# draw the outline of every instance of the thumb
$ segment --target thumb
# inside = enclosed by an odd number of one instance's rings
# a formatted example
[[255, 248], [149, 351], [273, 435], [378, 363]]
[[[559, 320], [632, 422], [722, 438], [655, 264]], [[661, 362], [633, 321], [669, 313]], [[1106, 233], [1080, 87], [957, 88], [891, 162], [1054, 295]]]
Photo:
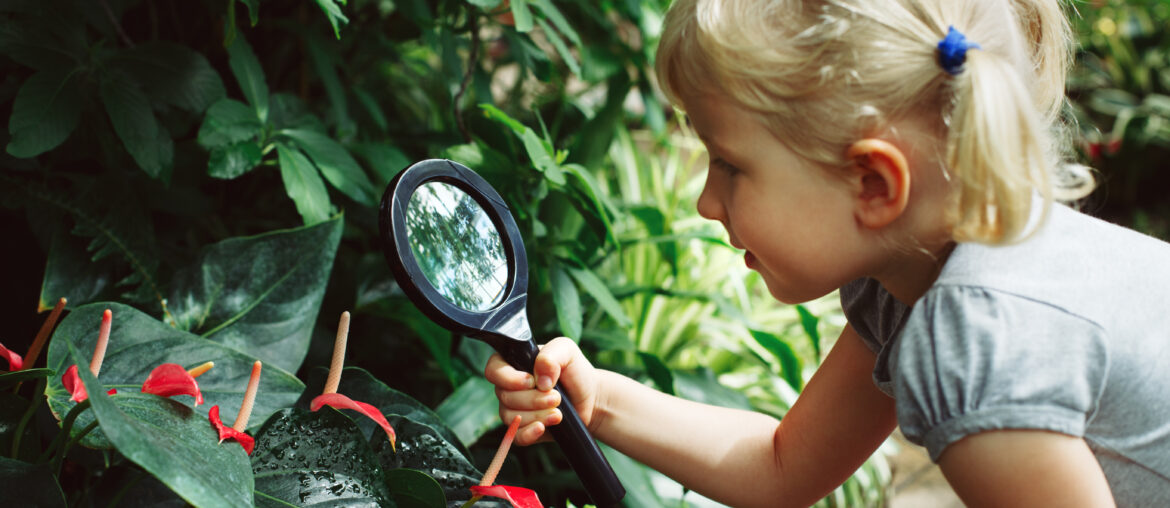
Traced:
[[536, 359], [534, 367], [537, 389], [544, 391], [551, 390], [558, 381], [563, 371], [571, 366], [575, 357], [581, 354], [576, 343], [565, 337], [559, 337], [544, 345]]

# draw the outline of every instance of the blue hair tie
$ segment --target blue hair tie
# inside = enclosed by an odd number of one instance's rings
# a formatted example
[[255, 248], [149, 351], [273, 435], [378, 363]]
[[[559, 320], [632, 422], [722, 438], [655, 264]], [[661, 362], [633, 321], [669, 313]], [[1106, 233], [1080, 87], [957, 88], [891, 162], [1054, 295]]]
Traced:
[[970, 49], [982, 49], [978, 43], [968, 41], [968, 39], [951, 25], [945, 38], [939, 42], [937, 47], [939, 52], [938, 60], [941, 67], [948, 73], [952, 75], [956, 75], [960, 73], [966, 60], [966, 52]]

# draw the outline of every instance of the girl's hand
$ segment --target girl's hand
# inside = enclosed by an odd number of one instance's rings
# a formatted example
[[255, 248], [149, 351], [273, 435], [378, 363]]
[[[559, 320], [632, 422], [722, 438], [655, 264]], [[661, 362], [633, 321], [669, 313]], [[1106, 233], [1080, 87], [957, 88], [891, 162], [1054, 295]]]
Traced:
[[547, 426], [559, 423], [563, 417], [557, 407], [561, 402], [561, 395], [553, 388], [559, 380], [584, 424], [592, 431], [592, 418], [597, 399], [599, 376], [572, 339], [560, 337], [543, 346], [535, 362], [535, 375], [520, 371], [510, 366], [497, 353], [491, 356], [485, 368], [485, 378], [495, 386], [495, 392], [499, 402], [499, 413], [502, 421], [509, 422], [516, 414], [522, 417], [521, 425], [515, 439], [518, 444], [525, 445], [549, 439], [545, 431]]

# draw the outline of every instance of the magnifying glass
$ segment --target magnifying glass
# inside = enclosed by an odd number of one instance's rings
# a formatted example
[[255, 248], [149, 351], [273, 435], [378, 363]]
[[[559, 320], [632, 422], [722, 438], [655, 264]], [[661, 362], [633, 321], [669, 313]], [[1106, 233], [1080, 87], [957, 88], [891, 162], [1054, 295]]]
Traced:
[[[384, 254], [399, 285], [410, 300], [428, 317], [451, 331], [487, 342], [514, 368], [531, 373], [539, 350], [533, 339], [526, 311], [528, 272], [525, 252], [519, 230], [503, 199], [483, 178], [465, 166], [448, 160], [430, 159], [409, 166], [388, 185], [379, 208], [379, 226]], [[580, 418], [560, 383], [555, 388], [561, 395], [562, 423], [548, 428], [597, 507], [616, 506], [626, 491]]]

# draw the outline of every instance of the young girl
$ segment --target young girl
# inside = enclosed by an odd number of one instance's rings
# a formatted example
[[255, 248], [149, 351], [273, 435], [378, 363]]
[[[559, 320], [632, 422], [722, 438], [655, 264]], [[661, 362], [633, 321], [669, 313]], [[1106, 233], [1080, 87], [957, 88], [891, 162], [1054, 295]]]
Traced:
[[703, 216], [721, 222], [750, 268], [759, 271], [774, 298], [787, 303], [805, 302], [839, 289], [849, 324], [795, 405], [781, 422], [764, 415], [708, 406], [668, 396], [617, 374], [593, 368], [569, 338], [550, 341], [537, 359], [535, 376], [514, 370], [496, 356], [487, 364], [486, 377], [497, 386], [503, 420], [523, 416], [520, 444], [536, 442], [561, 419], [554, 382], [563, 382], [583, 420], [598, 439], [709, 497], [734, 506], [802, 506], [814, 503], [842, 482], [899, 426], [911, 441], [924, 445], [965, 503], [986, 506], [1170, 506], [1170, 246], [1055, 204], [1054, 199], [1083, 196], [1091, 185], [1082, 168], [1066, 164], [1059, 119], [1072, 36], [1057, 0], [676, 0], [666, 18], [656, 66], [667, 97], [685, 112], [710, 153], [710, 170], [697, 207]]

